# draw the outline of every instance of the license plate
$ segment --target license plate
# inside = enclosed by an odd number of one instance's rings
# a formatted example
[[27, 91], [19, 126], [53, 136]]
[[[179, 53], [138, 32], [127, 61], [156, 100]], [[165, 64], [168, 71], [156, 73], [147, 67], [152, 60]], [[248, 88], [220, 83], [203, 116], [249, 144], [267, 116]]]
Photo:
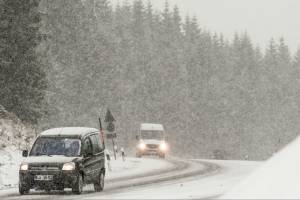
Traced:
[[34, 180], [47, 180], [45, 181], [53, 180], [53, 175], [35, 175], [34, 178]]

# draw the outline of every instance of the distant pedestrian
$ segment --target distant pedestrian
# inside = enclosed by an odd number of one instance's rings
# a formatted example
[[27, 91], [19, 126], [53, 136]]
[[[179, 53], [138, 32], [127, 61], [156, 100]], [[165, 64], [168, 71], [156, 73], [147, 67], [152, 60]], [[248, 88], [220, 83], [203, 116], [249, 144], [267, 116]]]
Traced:
[[116, 154], [118, 153], [118, 149], [117, 145], [114, 145], [114, 150]]
[[125, 152], [123, 146], [120, 151], [121, 151], [121, 154], [123, 162], [125, 161]]
[[109, 171], [112, 171], [110, 162], [111, 158], [110, 160], [110, 154], [108, 149], [105, 149], [105, 154], [107, 162], [107, 166]]

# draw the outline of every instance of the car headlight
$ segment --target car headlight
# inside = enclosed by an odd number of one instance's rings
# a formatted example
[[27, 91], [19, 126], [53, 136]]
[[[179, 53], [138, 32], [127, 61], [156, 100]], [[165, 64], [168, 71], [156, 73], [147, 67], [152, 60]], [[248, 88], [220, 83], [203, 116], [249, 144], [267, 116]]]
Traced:
[[73, 162], [68, 162], [70, 163], [65, 163], [62, 168], [62, 170], [68, 171], [73, 170], [75, 170], [75, 163]]
[[168, 150], [168, 145], [164, 142], [160, 144], [159, 149], [164, 152]]
[[140, 150], [144, 150], [146, 147], [145, 143], [143, 143], [141, 142], [138, 146], [138, 147]]
[[27, 171], [29, 167], [30, 166], [26, 163], [22, 163], [20, 166], [20, 170], [25, 171]]

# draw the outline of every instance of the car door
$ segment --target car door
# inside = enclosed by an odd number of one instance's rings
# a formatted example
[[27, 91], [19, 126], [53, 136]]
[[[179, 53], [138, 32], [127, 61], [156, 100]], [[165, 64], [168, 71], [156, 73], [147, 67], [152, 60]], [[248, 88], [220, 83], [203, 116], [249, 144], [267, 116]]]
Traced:
[[102, 144], [100, 140], [99, 133], [96, 133], [92, 135], [91, 136], [93, 148], [94, 162], [94, 169], [95, 177], [99, 177], [96, 175], [99, 175], [101, 170], [105, 168], [105, 163], [104, 150], [102, 146]]
[[93, 179], [94, 174], [93, 171], [94, 158], [93, 153], [93, 151], [91, 139], [88, 135], [88, 137], [84, 138], [83, 143], [83, 169], [85, 177], [85, 181], [86, 183], [90, 183]]

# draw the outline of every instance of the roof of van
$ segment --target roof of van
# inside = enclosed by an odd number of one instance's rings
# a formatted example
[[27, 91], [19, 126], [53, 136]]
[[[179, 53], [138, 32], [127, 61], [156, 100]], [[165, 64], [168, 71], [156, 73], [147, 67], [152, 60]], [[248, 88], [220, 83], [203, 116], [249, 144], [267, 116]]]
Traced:
[[142, 123], [140, 127], [140, 130], [149, 130], [160, 131], [164, 131], [163, 125], [161, 124], [156, 124], [146, 123]]
[[55, 128], [46, 130], [41, 133], [40, 132], [40, 136], [75, 136], [83, 136], [89, 133], [96, 132], [100, 131], [94, 128], [82, 127], [62, 127], [60, 128]]

